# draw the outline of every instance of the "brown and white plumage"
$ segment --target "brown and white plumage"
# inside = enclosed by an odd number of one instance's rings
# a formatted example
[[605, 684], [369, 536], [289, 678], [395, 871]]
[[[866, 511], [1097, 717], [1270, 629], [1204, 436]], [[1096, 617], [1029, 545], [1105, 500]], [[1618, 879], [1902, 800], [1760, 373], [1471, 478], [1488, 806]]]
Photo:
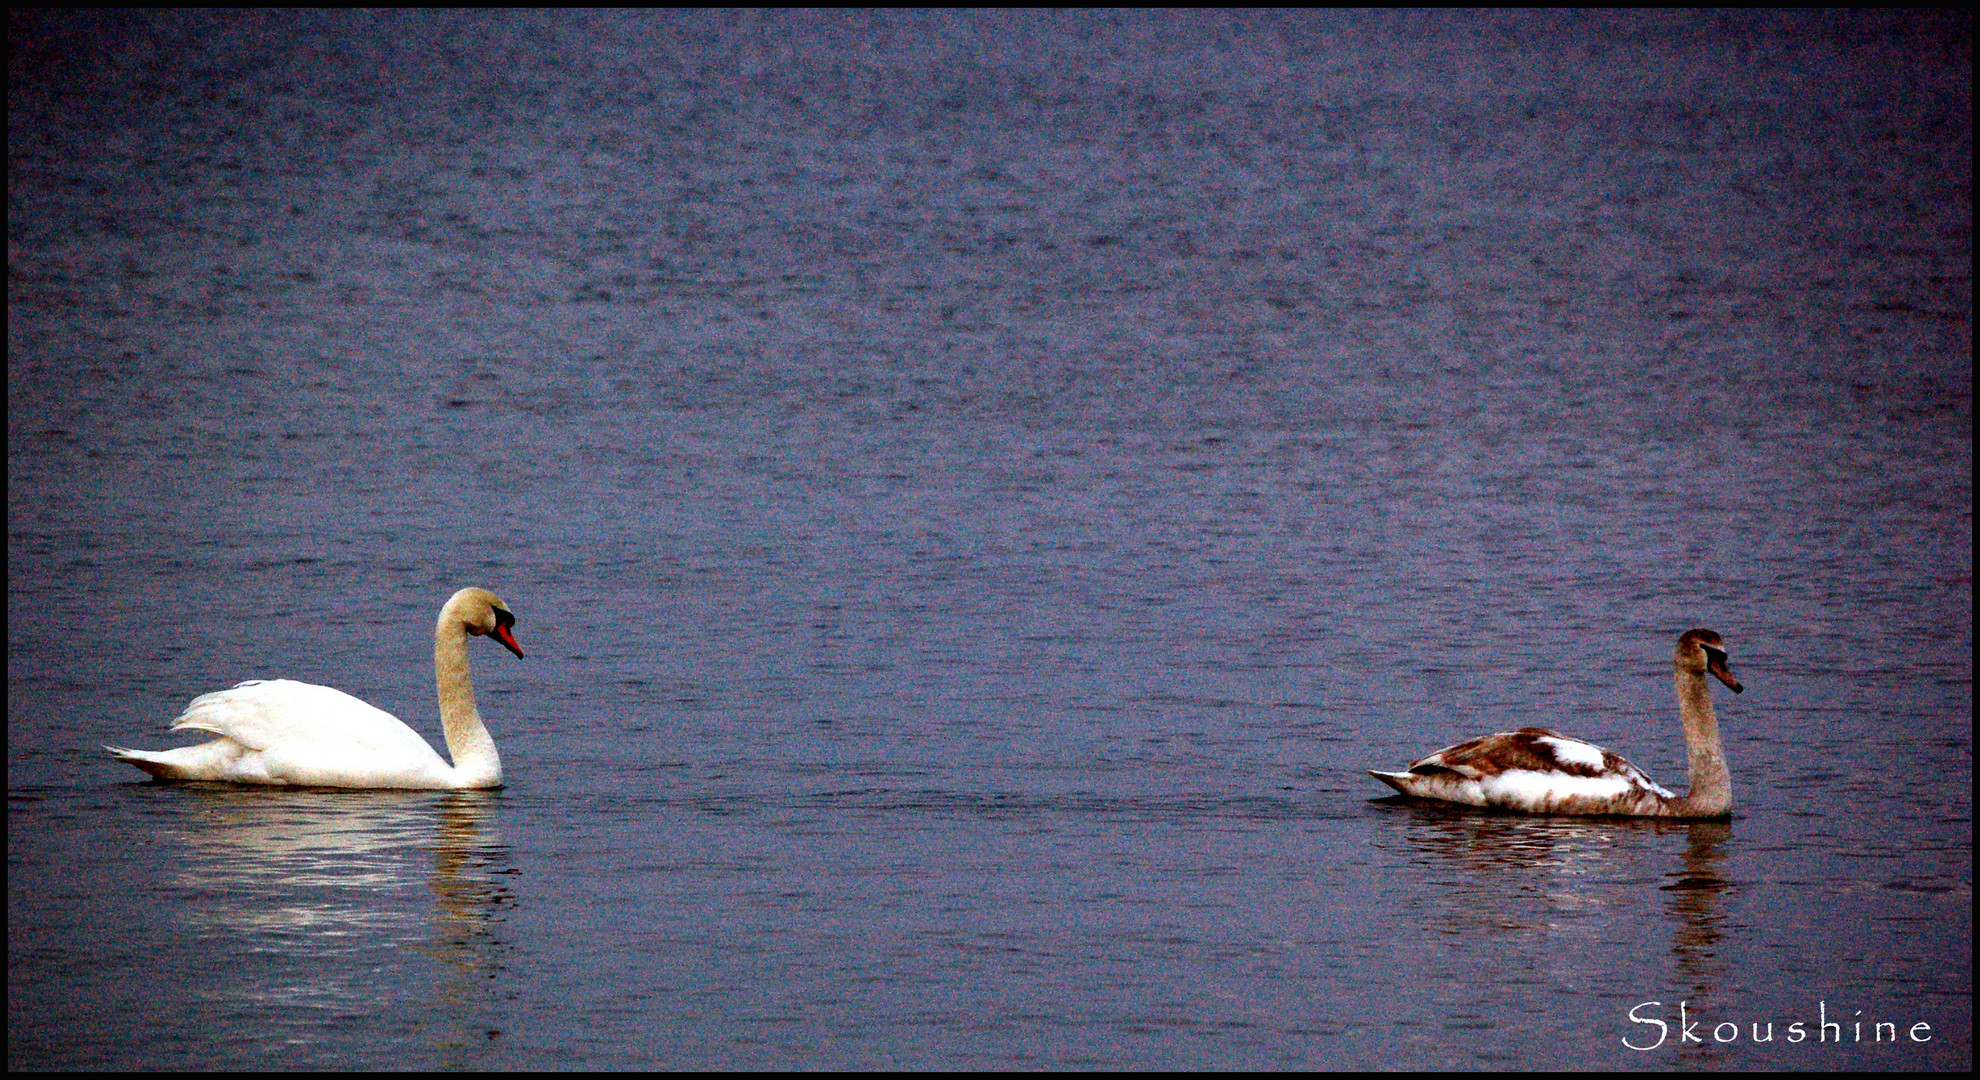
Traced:
[[1717, 632], [1695, 628], [1680, 636], [1674, 658], [1675, 680], [1690, 759], [1691, 789], [1681, 797], [1661, 786], [1613, 751], [1542, 728], [1532, 727], [1485, 736], [1446, 748], [1414, 762], [1405, 773], [1370, 771], [1373, 776], [1407, 796], [1536, 813], [1687, 817], [1724, 817], [1732, 807], [1730, 781], [1706, 678], [1708, 672], [1738, 694], [1744, 688], [1730, 673], [1725, 643]]
[[357, 788], [470, 789], [502, 786], [502, 764], [474, 700], [466, 646], [468, 636], [490, 636], [520, 658], [523, 654], [512, 634], [515, 617], [494, 593], [472, 587], [455, 593], [441, 610], [435, 628], [435, 667], [442, 724], [452, 763], [440, 757], [423, 737], [392, 715], [334, 688], [286, 680], [253, 680], [195, 698], [171, 727], [173, 731], [199, 731], [218, 736], [207, 742], [162, 752], [105, 747], [111, 754], [160, 779]]

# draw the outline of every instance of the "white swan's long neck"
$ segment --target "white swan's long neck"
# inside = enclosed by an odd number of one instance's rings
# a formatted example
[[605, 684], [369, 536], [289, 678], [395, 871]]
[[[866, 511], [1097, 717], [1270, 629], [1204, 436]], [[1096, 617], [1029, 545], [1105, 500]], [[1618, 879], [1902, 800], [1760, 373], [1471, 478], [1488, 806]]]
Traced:
[[1676, 805], [1686, 816], [1716, 816], [1728, 813], [1732, 806], [1731, 785], [1717, 721], [1704, 671], [1687, 669], [1680, 665], [1676, 670], [1675, 679], [1684, 730], [1689, 753], [1690, 790]]
[[497, 787], [502, 781], [501, 762], [493, 740], [479, 714], [470, 677], [466, 630], [458, 618], [450, 618], [451, 611], [443, 611], [435, 632], [435, 667], [442, 726], [454, 769], [462, 787]]

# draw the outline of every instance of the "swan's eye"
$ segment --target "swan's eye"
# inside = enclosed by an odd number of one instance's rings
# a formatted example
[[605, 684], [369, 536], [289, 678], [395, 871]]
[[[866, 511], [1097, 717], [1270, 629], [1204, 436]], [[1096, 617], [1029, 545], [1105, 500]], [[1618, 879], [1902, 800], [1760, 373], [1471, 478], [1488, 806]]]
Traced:
[[514, 625], [516, 620], [511, 612], [501, 609], [494, 609], [493, 614], [495, 622], [493, 626], [483, 627], [476, 625], [470, 625], [466, 627], [468, 633], [474, 636], [486, 636], [492, 634], [497, 634], [501, 631]]

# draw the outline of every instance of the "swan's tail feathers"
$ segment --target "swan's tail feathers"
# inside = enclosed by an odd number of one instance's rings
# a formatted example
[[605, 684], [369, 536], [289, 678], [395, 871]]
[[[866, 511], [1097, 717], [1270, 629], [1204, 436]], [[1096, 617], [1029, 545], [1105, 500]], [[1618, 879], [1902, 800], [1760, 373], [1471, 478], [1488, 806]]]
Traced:
[[105, 744], [104, 749], [116, 758], [129, 763], [157, 778], [174, 778], [178, 773], [176, 766], [168, 760], [164, 760], [164, 753], [134, 750]]
[[1370, 775], [1398, 791], [1407, 794], [1411, 793], [1407, 783], [1415, 778], [1415, 774], [1407, 772], [1393, 773], [1369, 770]]
[[246, 754], [246, 748], [234, 740], [222, 738], [196, 745], [160, 751], [144, 751], [106, 745], [105, 749], [114, 757], [130, 764], [159, 779], [188, 780], [229, 780], [239, 768], [238, 762]]

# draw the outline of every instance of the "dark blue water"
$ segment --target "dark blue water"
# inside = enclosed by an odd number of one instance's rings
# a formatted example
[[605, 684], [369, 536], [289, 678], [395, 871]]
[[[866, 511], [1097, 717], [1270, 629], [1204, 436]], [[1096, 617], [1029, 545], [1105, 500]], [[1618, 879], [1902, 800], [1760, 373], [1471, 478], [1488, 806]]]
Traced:
[[[1195, 1067], [1969, 1068], [1971, 1064], [1971, 22], [1956, 16], [78, 15], [9, 23], [9, 1066], [18, 1068]], [[98, 744], [158, 747], [186, 699], [249, 677], [294, 677], [356, 692], [438, 740], [428, 635], [440, 601], [468, 583], [504, 596], [529, 659], [477, 647], [475, 679], [510, 779], [496, 794], [294, 792], [147, 783]], [[1746, 694], [1718, 698], [1738, 806], [1729, 824], [1524, 818], [1397, 804], [1366, 774], [1487, 730], [1542, 723], [1615, 747], [1667, 785], [1685, 780], [1668, 656], [1689, 626], [1724, 633]]]

